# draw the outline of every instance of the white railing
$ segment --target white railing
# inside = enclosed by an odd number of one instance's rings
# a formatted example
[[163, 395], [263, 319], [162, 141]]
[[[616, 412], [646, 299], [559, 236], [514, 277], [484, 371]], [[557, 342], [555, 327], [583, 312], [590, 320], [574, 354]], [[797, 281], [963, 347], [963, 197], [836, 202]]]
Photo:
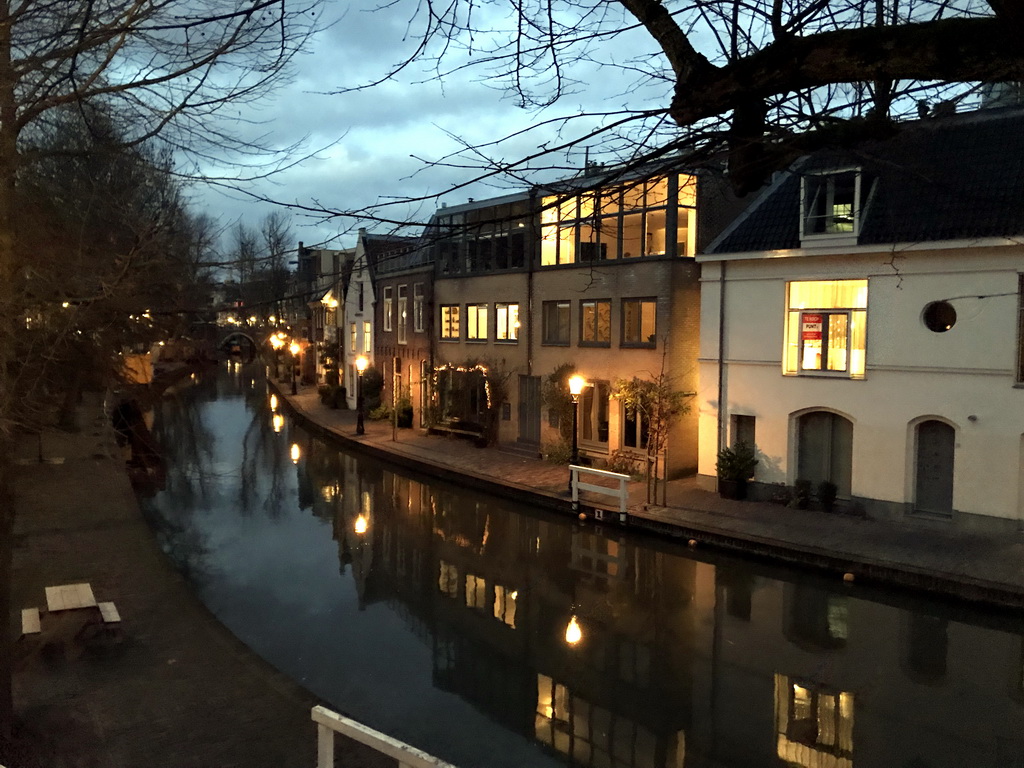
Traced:
[[456, 768], [450, 764], [412, 747], [402, 742], [321, 706], [314, 706], [311, 713], [312, 720], [317, 723], [317, 768], [334, 768], [334, 734], [338, 733], [367, 746], [379, 753], [397, 760], [398, 768]]
[[[581, 490], [594, 492], [615, 498], [618, 502], [619, 523], [625, 523], [627, 519], [628, 490], [627, 485], [630, 479], [628, 475], [576, 465], [570, 465], [573, 509], [579, 509], [579, 494]], [[581, 482], [579, 478], [581, 474], [613, 479], [617, 481], [617, 488], [589, 483]], [[602, 517], [599, 510], [598, 519]]]

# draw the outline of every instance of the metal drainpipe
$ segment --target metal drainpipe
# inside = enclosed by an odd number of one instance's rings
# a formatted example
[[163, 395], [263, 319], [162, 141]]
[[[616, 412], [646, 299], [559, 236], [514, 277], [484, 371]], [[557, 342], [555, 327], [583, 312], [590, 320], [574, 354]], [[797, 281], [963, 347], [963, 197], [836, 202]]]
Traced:
[[727, 268], [727, 261], [720, 262], [720, 280], [718, 346], [718, 450], [724, 449], [727, 440], [725, 414], [724, 346], [725, 342], [725, 328], [724, 330], [726, 292], [725, 288]]
[[533, 354], [533, 339], [532, 335], [533, 319], [533, 283], [535, 259], [537, 255], [534, 248], [534, 243], [538, 242], [536, 227], [536, 189], [531, 189], [529, 195], [529, 227], [528, 246], [525, 250], [524, 256], [527, 266], [527, 299], [526, 326], [527, 346], [527, 376], [532, 376]]

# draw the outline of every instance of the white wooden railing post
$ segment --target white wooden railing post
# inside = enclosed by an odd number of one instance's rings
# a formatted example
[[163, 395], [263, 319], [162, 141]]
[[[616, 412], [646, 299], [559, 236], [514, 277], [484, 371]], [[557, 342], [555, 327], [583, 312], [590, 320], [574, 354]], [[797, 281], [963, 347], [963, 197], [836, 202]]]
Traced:
[[[617, 498], [619, 522], [623, 524], [627, 523], [628, 495], [628, 489], [629, 475], [575, 465], [570, 465], [571, 477], [573, 511], [579, 510], [579, 490], [589, 491]], [[580, 474], [609, 478], [617, 481], [617, 489], [580, 481]]]
[[334, 759], [334, 731], [326, 725], [318, 722], [317, 729], [317, 768], [334, 768], [335, 764]]

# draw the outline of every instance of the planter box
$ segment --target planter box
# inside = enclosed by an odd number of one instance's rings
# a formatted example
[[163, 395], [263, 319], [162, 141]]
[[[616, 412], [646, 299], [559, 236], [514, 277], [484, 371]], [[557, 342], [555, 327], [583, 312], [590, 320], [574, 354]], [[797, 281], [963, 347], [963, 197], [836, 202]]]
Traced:
[[734, 480], [718, 479], [718, 491], [721, 498], [736, 500], [742, 500], [746, 499], [747, 493], [747, 481]]

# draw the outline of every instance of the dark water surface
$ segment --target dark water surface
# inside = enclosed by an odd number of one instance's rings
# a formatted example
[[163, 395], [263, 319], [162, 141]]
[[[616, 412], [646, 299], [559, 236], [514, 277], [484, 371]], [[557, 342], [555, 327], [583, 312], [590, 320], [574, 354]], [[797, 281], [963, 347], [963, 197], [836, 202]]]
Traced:
[[1024, 766], [1024, 641], [1021, 615], [848, 586], [801, 572], [719, 556], [613, 528], [599, 528], [404, 472], [313, 439], [285, 417], [277, 433], [261, 369], [228, 365], [159, 407], [155, 430], [169, 457], [167, 488], [144, 502], [147, 514], [165, 550], [186, 574], [203, 601], [243, 642], [340, 711], [465, 768], [769, 766], [914, 768]]

